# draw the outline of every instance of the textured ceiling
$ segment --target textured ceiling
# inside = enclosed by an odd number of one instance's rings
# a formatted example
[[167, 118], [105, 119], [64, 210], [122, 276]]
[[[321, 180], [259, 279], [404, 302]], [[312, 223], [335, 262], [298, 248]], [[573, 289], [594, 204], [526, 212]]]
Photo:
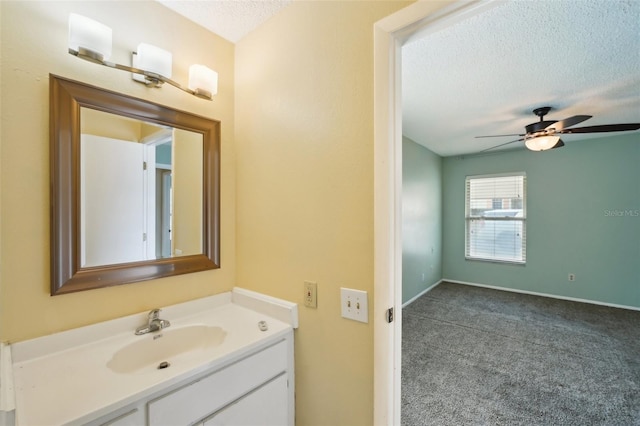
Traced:
[[[477, 135], [512, 134], [524, 133], [524, 126], [539, 120], [531, 111], [536, 107], [549, 106], [554, 107], [545, 119], [558, 120], [575, 115], [593, 115], [591, 119], [574, 127], [615, 123], [640, 122], [640, 1], [602, 0], [510, 1], [405, 45], [402, 52], [403, 134], [442, 156], [475, 153], [518, 137], [475, 139]], [[568, 145], [593, 135], [563, 135], [562, 139]], [[523, 148], [523, 142], [510, 144], [505, 148]], [[595, 138], [618, 133], [599, 133]]]
[[[524, 133], [524, 126], [539, 120], [531, 111], [541, 105], [554, 108], [544, 119], [559, 120], [575, 115], [592, 115], [592, 118], [576, 127], [616, 123], [640, 122], [640, 0], [514, 0], [504, 2], [496, 2], [497, 6], [408, 43], [402, 49], [402, 82], [403, 134], [442, 156], [448, 156], [475, 153], [517, 138], [506, 137], [477, 139], [473, 136]], [[293, 0], [157, 0], [167, 7], [234, 43], [290, 4]], [[589, 135], [562, 135], [566, 145], [581, 139], [611, 135], [602, 133]], [[508, 145], [501, 149], [523, 148], [522, 142]]]
[[207, 29], [234, 43], [238, 42], [241, 38], [291, 3], [293, 0], [157, 0], [162, 4]]

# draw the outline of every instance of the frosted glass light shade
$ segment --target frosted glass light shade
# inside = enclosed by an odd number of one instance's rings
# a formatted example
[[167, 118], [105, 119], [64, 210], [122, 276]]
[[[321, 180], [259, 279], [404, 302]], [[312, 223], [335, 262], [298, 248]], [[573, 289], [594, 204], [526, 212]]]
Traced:
[[547, 150], [552, 148], [559, 142], [560, 138], [559, 136], [539, 136], [541, 137], [536, 137], [529, 139], [525, 140], [525, 145], [529, 150], [536, 151], [542, 151]]
[[154, 73], [170, 79], [172, 75], [172, 56], [171, 52], [165, 50], [147, 43], [140, 43], [137, 48], [136, 63], [136, 68]]
[[218, 73], [203, 65], [195, 64], [189, 68], [189, 82], [188, 87], [199, 95], [204, 95], [209, 98], [217, 93], [218, 79]]
[[69, 17], [69, 34], [68, 47], [75, 52], [79, 52], [81, 47], [97, 55], [103, 60], [108, 60], [112, 52], [112, 29], [101, 23], [81, 15], [71, 13]]

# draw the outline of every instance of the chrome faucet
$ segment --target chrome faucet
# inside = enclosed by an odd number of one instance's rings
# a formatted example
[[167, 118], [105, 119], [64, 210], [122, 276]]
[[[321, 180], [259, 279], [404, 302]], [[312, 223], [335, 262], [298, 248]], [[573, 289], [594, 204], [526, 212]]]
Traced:
[[159, 319], [160, 309], [152, 309], [148, 314], [148, 325], [139, 327], [135, 331], [135, 335], [141, 335], [153, 332], [159, 331], [170, 326], [170, 322], [167, 320]]

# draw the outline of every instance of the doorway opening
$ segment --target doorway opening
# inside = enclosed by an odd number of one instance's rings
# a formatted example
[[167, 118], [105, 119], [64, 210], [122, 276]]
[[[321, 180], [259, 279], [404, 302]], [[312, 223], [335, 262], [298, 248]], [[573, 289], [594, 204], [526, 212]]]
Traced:
[[[443, 3], [427, 2], [417, 2], [377, 22], [374, 27], [374, 208], [374, 418], [375, 424], [401, 424], [401, 375], [402, 243], [402, 141], [401, 70], [402, 46], [408, 42], [481, 13], [501, 3], [495, 0], [472, 0], [451, 3], [443, 7]], [[390, 323], [390, 311], [395, 313]]]

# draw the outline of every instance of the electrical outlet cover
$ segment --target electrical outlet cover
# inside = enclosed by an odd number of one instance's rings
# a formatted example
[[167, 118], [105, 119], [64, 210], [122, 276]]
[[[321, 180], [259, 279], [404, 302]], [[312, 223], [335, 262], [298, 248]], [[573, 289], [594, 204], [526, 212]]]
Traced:
[[342, 317], [353, 320], [368, 323], [368, 295], [366, 291], [357, 290], [345, 288], [341, 288], [341, 313]]

